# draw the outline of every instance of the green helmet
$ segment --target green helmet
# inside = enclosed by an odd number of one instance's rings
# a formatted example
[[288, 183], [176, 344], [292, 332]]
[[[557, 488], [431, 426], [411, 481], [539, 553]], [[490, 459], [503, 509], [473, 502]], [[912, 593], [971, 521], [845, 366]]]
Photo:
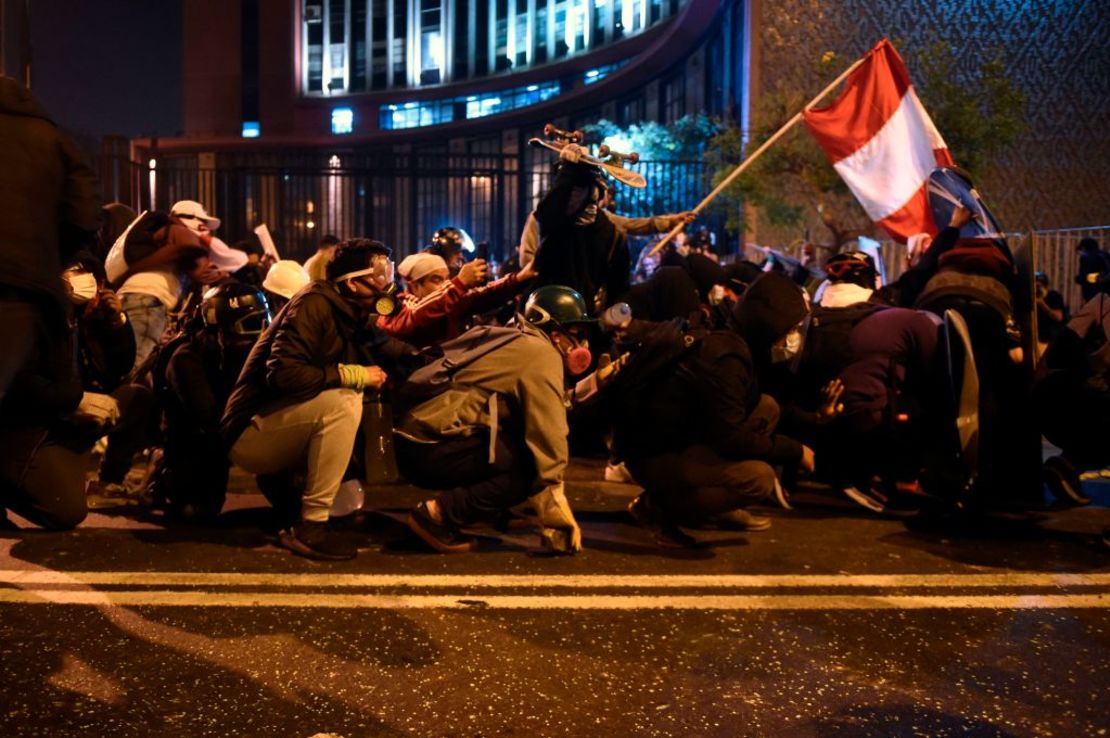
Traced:
[[591, 323], [597, 322], [588, 316], [585, 300], [579, 293], [572, 288], [560, 285], [548, 285], [535, 290], [527, 299], [524, 310], [524, 318], [534, 325], [545, 330], [561, 326]]

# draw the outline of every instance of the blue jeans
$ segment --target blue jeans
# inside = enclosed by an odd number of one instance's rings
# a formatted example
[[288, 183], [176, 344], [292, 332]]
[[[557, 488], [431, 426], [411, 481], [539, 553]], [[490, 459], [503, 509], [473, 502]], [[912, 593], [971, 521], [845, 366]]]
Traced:
[[136, 350], [133, 370], [143, 364], [159, 343], [165, 330], [167, 319], [167, 308], [157, 297], [135, 293], [121, 295], [121, 304], [134, 333]]

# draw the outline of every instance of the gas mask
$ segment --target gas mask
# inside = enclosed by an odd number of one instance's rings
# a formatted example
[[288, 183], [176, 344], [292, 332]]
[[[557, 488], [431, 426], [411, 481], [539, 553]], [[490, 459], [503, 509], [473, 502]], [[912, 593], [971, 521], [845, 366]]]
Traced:
[[358, 297], [358, 302], [371, 312], [380, 316], [390, 316], [397, 312], [399, 305], [396, 295], [397, 288], [394, 279], [394, 262], [384, 255], [376, 255], [372, 258], [370, 267], [343, 275], [336, 281], [359, 281], [362, 285], [371, 289], [375, 294], [371, 297]]
[[[562, 339], [552, 341], [562, 356], [565, 369], [570, 376], [578, 376], [586, 372], [592, 363], [593, 357], [586, 340], [578, 341], [567, 335], [563, 335]], [[569, 343], [570, 347], [565, 346]]]
[[76, 305], [83, 305], [88, 303], [97, 295], [98, 287], [96, 279], [94, 275], [90, 273], [81, 271], [68, 271], [64, 276], [71, 288], [69, 295], [70, 301]]
[[803, 339], [800, 327], [795, 326], [785, 337], [781, 343], [777, 342], [771, 347], [772, 361], [775, 363], [780, 363], [792, 360], [801, 351]]
[[600, 198], [599, 189], [595, 184], [588, 187], [575, 187], [571, 196], [571, 202], [582, 202], [581, 206], [575, 211], [574, 220], [576, 226], [587, 226], [592, 224], [596, 221], [599, 209], [599, 202]]

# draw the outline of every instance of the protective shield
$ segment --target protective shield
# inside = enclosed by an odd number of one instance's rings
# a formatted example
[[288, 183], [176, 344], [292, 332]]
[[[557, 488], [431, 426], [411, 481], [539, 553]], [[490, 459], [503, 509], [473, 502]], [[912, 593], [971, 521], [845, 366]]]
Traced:
[[965, 480], [964, 489], [971, 489], [978, 472], [979, 442], [979, 379], [968, 326], [962, 316], [954, 310], [946, 310], [943, 317], [944, 323], [943, 337], [947, 367], [947, 379], [953, 405], [956, 410], [955, 424], [959, 442], [959, 456]]
[[962, 204], [972, 212], [972, 218], [960, 230], [961, 237], [983, 237], [1002, 238], [1002, 228], [986, 206], [969, 178], [957, 169], [942, 167], [933, 171], [927, 183], [928, 202], [937, 228], [943, 228], [949, 223], [953, 212], [958, 205]]

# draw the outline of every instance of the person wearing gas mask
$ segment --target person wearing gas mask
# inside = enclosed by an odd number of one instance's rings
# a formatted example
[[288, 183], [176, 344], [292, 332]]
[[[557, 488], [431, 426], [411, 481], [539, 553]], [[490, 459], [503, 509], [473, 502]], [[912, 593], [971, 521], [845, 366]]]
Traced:
[[400, 308], [395, 314], [378, 318], [378, 327], [392, 336], [416, 346], [430, 346], [457, 337], [465, 330], [467, 321], [478, 315], [497, 308], [514, 298], [535, 276], [534, 269], [530, 266], [516, 273], [512, 273], [485, 285], [487, 269], [484, 261], [476, 260], [464, 264], [456, 276], [450, 277], [450, 266], [439, 255], [422, 252], [405, 257], [397, 271], [406, 283], [406, 291], [400, 294]]
[[269, 324], [271, 316], [265, 295], [256, 287], [236, 281], [228, 281], [206, 290], [201, 305], [202, 327], [169, 342], [155, 364], [153, 374], [155, 391], [165, 413], [165, 437], [163, 463], [156, 482], [157, 496], [165, 501], [169, 514], [175, 519], [191, 522], [209, 522], [219, 515], [225, 498], [229, 467], [220, 434], [220, 417], [253, 344]]
[[[808, 310], [801, 292], [788, 276], [768, 272], [751, 284], [735, 307], [729, 329], [711, 331], [693, 339], [666, 370], [656, 372], [635, 403], [625, 403], [627, 410], [614, 417], [614, 447], [644, 491], [629, 507], [630, 514], [640, 524], [652, 530], [660, 546], [689, 546], [695, 542], [680, 527], [723, 526], [757, 531], [769, 526], [770, 520], [752, 515], [745, 508], [770, 499], [787, 508], [790, 504], [773, 467], [811, 472], [815, 466], [812, 449], [776, 431], [780, 410], [775, 400], [761, 390], [766, 376], [776, 364], [791, 360], [801, 349], [801, 329]], [[634, 321], [629, 334], [652, 335], [650, 323], [645, 329]]]
[[[623, 216], [612, 211], [612, 194], [608, 183], [603, 180], [598, 180], [604, 187], [601, 193], [599, 204], [599, 211], [620, 230], [626, 235], [647, 236], [668, 232], [680, 224], [688, 224], [696, 220], [696, 214], [692, 211], [643, 217]], [[517, 254], [520, 264], [526, 265], [534, 260], [539, 244], [539, 225], [534, 211], [528, 215], [521, 233]], [[645, 276], [650, 276], [650, 271], [655, 270], [653, 265], [651, 270], [646, 270]], [[641, 252], [641, 260], [647, 254], [648, 250]], [[685, 238], [685, 233], [679, 233], [677, 238]], [[638, 264], [638, 272], [642, 265]]]
[[515, 327], [477, 327], [442, 346], [444, 357], [413, 373], [400, 394], [409, 408], [400, 416], [395, 429], [398, 464], [404, 476], [419, 487], [443, 490], [411, 510], [407, 525], [425, 542], [440, 553], [473, 551], [476, 542], [463, 533], [463, 529], [485, 524], [504, 526], [511, 508], [529, 499], [537, 509], [548, 545], [565, 553], [581, 548], [581, 532], [566, 501], [563, 484], [568, 459], [565, 378], [584, 374], [592, 362], [585, 333], [591, 323], [583, 297], [569, 287], [548, 285], [530, 295]]
[[561, 160], [551, 188], [536, 207], [534, 214], [539, 227], [539, 246], [534, 260], [541, 285], [565, 285], [577, 290], [584, 298], [591, 313], [595, 315], [608, 306], [621, 300], [630, 287], [630, 257], [626, 234], [601, 212], [601, 203], [607, 188], [604, 176], [599, 168], [578, 162], [585, 149], [575, 144], [569, 144], [560, 151]]
[[221, 422], [221, 431], [232, 462], [259, 477], [259, 486], [274, 505], [283, 528], [279, 534], [281, 544], [301, 556], [332, 560], [353, 558], [358, 552], [352, 543], [328, 527], [330, 509], [348, 468], [362, 416], [364, 389], [381, 390], [388, 377], [383, 362], [394, 371], [404, 357], [414, 355], [412, 348], [384, 334], [373, 325], [380, 310], [393, 311], [393, 268], [388, 247], [372, 239], [351, 239], [340, 243], [328, 268], [328, 280], [315, 282], [295, 295], [255, 344], [231, 395]]

